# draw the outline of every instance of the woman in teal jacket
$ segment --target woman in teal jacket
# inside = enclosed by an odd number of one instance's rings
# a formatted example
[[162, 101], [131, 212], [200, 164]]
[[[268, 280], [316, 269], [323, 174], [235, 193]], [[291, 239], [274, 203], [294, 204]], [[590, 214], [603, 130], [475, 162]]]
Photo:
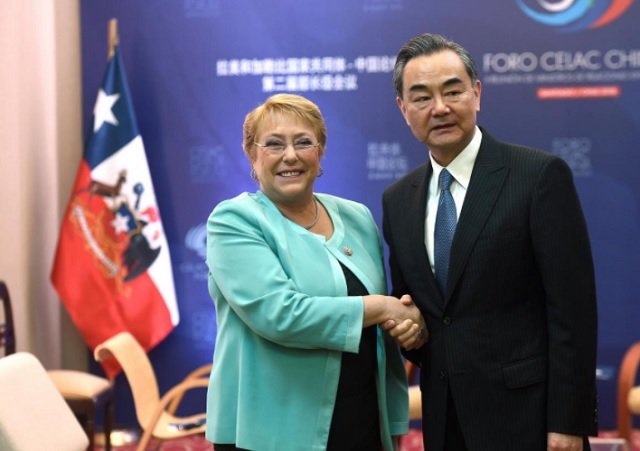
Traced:
[[[313, 191], [326, 141], [326, 128], [318, 106], [300, 96], [279, 93], [248, 114], [244, 126], [244, 149], [261, 190], [253, 194], [245, 193], [219, 204], [210, 215], [207, 227], [207, 261], [209, 268], [209, 289], [216, 306], [218, 332], [207, 399], [207, 437], [218, 450], [246, 449], [255, 451], [320, 450], [394, 450], [394, 439], [408, 431], [407, 380], [398, 344], [410, 350], [423, 344], [424, 321], [410, 299], [385, 296], [386, 289], [381, 242], [373, 216], [364, 205]], [[377, 324], [395, 325], [394, 339]]]

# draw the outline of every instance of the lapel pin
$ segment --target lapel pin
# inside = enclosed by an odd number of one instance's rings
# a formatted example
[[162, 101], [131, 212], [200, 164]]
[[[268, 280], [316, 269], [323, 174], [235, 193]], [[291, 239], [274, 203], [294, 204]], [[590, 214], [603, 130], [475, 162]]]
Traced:
[[348, 256], [352, 256], [353, 252], [352, 248], [348, 247], [349, 246], [344, 246], [343, 248], [343, 252]]

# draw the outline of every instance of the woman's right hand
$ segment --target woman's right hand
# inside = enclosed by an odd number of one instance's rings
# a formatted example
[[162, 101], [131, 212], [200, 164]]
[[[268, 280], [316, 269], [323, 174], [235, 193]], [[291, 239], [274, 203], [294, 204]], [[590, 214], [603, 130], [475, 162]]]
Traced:
[[400, 346], [408, 350], [419, 348], [426, 342], [427, 336], [427, 331], [425, 322], [419, 310], [413, 302], [409, 295], [405, 295], [400, 299], [391, 296], [375, 295], [364, 296], [365, 316], [364, 326], [375, 324], [380, 324], [396, 341]]
[[428, 330], [425, 321], [416, 305], [413, 303], [412, 298], [408, 295], [403, 295], [400, 300], [403, 304], [416, 310], [419, 318], [417, 321], [407, 319], [400, 323], [390, 320], [386, 321], [382, 326], [396, 341], [399, 345], [407, 350], [417, 349], [426, 343], [428, 336]]

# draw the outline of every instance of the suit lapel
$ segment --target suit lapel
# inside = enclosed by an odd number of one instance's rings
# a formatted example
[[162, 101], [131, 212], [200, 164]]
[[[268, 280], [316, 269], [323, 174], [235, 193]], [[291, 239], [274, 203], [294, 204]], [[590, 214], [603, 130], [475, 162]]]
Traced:
[[472, 249], [479, 235], [492, 211], [509, 172], [503, 162], [499, 143], [489, 136], [487, 132], [483, 130], [483, 136], [481, 146], [474, 167], [457, 226], [452, 246], [450, 260], [447, 301], [451, 295], [462, 274]]
[[412, 255], [412, 259], [417, 262], [419, 267], [428, 267], [429, 263], [427, 253], [424, 245], [425, 229], [426, 200], [427, 182], [430, 178], [432, 172], [432, 168], [430, 164], [425, 164], [425, 171], [420, 171], [411, 182], [411, 186], [410, 197], [407, 201], [405, 206], [407, 214], [407, 219], [408, 242], [412, 244], [411, 249]]
[[[434, 299], [434, 297], [442, 297], [436, 283], [435, 278], [431, 270], [431, 264], [424, 244], [425, 236], [425, 225], [428, 182], [431, 178], [433, 169], [428, 161], [423, 170], [419, 171], [411, 181], [411, 190], [405, 204], [403, 206], [407, 219], [405, 232], [406, 241], [410, 246], [410, 258], [413, 263], [412, 267], [420, 269], [420, 274], [411, 278], [416, 292], [428, 293], [427, 299]], [[421, 307], [425, 309], [440, 308], [445, 304], [441, 301]]]

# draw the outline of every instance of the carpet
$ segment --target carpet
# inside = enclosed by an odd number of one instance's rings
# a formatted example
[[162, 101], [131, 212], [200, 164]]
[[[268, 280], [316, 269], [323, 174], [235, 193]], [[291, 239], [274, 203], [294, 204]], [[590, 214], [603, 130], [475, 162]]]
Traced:
[[[148, 449], [158, 451], [213, 451], [214, 447], [202, 436], [191, 436], [180, 439], [167, 441], [152, 441]], [[424, 451], [422, 443], [422, 434], [420, 430], [416, 429], [411, 429], [408, 435], [403, 438], [400, 451]], [[621, 446], [608, 445], [605, 443], [592, 444], [593, 451], [624, 451]], [[640, 430], [634, 430], [632, 437], [632, 442], [629, 451], [640, 451]], [[135, 451], [135, 443], [111, 447], [114, 451]], [[602, 431], [598, 437], [603, 439], [610, 438], [615, 438], [615, 431]], [[104, 451], [103, 447], [95, 447], [99, 451]]]

